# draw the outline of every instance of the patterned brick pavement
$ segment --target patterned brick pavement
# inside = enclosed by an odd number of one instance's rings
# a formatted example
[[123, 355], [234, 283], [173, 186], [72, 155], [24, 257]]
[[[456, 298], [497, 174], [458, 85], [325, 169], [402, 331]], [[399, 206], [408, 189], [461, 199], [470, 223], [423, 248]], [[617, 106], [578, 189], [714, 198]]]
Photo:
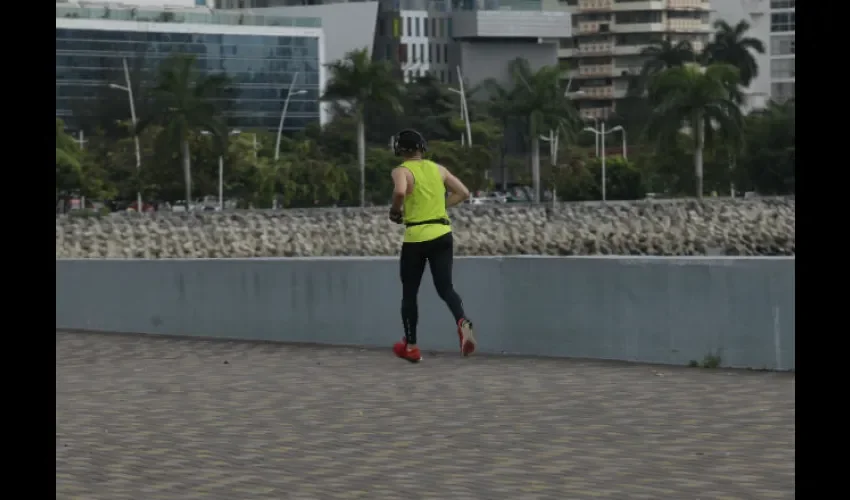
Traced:
[[420, 366], [402, 362], [383, 351], [56, 332], [57, 498], [95, 500], [288, 499], [583, 500], [596, 499], [747, 500], [795, 498], [794, 375], [665, 367], [568, 360], [429, 355]]

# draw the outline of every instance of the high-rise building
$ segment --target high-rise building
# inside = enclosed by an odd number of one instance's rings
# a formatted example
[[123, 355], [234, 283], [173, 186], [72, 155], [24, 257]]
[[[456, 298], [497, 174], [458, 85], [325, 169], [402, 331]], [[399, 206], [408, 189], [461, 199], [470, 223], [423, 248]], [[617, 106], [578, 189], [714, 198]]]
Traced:
[[[375, 59], [392, 61], [405, 81], [427, 73], [446, 84], [457, 84], [459, 67], [466, 83], [474, 84], [489, 78], [506, 81], [508, 62], [517, 57], [527, 58], [533, 68], [558, 63], [558, 39], [572, 35], [568, 13], [546, 8], [557, 5], [555, 0], [378, 0], [374, 18], [367, 20], [363, 18], [368, 10], [361, 2], [338, 0], [216, 0], [218, 8], [242, 8], [260, 12], [265, 10], [283, 15], [293, 12], [320, 16], [328, 39], [328, 59], [332, 61], [351, 49], [363, 48], [362, 35], [364, 22], [372, 32], [368, 48]], [[335, 19], [340, 19], [344, 23], [334, 30]]]
[[325, 86], [324, 34], [318, 17], [281, 16], [212, 11], [208, 8], [169, 6], [167, 0], [160, 0], [159, 6], [135, 6], [114, 3], [56, 3], [56, 116], [64, 119], [69, 128], [76, 128], [76, 121], [106, 92], [118, 92], [149, 87], [155, 82], [157, 69], [162, 61], [177, 54], [194, 55], [197, 60], [197, 69], [202, 74], [226, 74], [230, 79], [227, 96], [222, 97], [225, 116], [230, 127], [276, 129], [281, 119], [281, 106], [294, 82], [292, 98], [288, 108], [284, 129], [291, 131], [301, 130], [310, 123], [329, 119], [318, 100]]
[[568, 78], [572, 79], [571, 90], [580, 90], [576, 97], [582, 117], [589, 119], [607, 117], [616, 110], [617, 101], [626, 97], [631, 76], [639, 74], [647, 57], [641, 54], [644, 49], [665, 39], [675, 43], [684, 40], [690, 41], [696, 51], [701, 51], [708, 42], [712, 31], [709, 14], [711, 9], [709, 0], [557, 0], [562, 8], [572, 14], [573, 37], [561, 40], [559, 55], [561, 59], [568, 62]]
[[722, 19], [734, 27], [741, 19], [750, 23], [750, 28], [744, 36], [758, 39], [765, 45], [765, 54], [753, 54], [758, 66], [758, 74], [746, 90], [748, 97], [748, 108], [758, 108], [763, 106], [768, 99], [784, 100], [795, 96], [795, 0], [712, 0], [712, 19]]

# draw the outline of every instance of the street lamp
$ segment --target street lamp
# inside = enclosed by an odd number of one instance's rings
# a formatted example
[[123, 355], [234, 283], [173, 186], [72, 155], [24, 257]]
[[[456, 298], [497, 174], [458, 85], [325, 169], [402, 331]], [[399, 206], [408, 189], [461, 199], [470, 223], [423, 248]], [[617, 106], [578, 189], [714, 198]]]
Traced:
[[460, 95], [461, 107], [461, 117], [464, 122], [466, 130], [466, 139], [462, 133], [462, 145], [465, 138], [466, 145], [472, 146], [471, 125], [469, 120], [468, 107], [465, 94], [462, 90], [451, 88], [447, 89], [452, 92]]
[[[223, 156], [224, 155], [220, 154], [218, 160], [218, 192], [219, 210], [223, 212], [223, 170], [224, 172]], [[241, 134], [241, 130], [235, 129], [229, 132], [228, 136], [233, 136]], [[212, 134], [208, 131], [201, 131], [201, 135], [208, 136]], [[187, 205], [191, 202], [187, 199]]]
[[459, 89], [455, 89], [451, 88], [450, 90], [461, 95], [461, 113], [465, 123], [467, 135], [467, 145], [471, 147], [472, 145], [471, 125], [469, 119], [468, 107], [464, 87], [464, 81], [460, 66], [456, 66], [457, 76], [458, 74]]
[[602, 200], [604, 203], [607, 199], [606, 192], [606, 186], [607, 182], [606, 175], [606, 157], [605, 138], [608, 133], [619, 131], [623, 133], [623, 156], [625, 160], [627, 154], [626, 147], [626, 131], [622, 126], [618, 126], [606, 131], [605, 122], [601, 121], [601, 130], [591, 127], [587, 127], [583, 129], [583, 131], [592, 132], [599, 138], [601, 145], [600, 151], [601, 157], [602, 193]]
[[[557, 166], [557, 159], [559, 138], [559, 134], [555, 129], [550, 129], [549, 136], [541, 135], [538, 137], [542, 140], [549, 143], [550, 147], [550, 163], [553, 168]], [[585, 91], [579, 90], [574, 92], [570, 92], [569, 89], [571, 85], [572, 79], [570, 79], [567, 84], [564, 96], [570, 100], [574, 99], [576, 97], [585, 95]], [[554, 203], [556, 195], [553, 188], [552, 198]]]
[[287, 94], [282, 111], [281, 117], [277, 133], [275, 152], [274, 158], [276, 161], [279, 159], [281, 138], [285, 119], [290, 99], [294, 95], [303, 95], [307, 93], [306, 89], [293, 92], [293, 89], [299, 73], [297, 71], [293, 77], [287, 92]]
[[[126, 86], [115, 84], [109, 84], [110, 88], [121, 90], [127, 93], [128, 95], [133, 131], [137, 173], [140, 173], [141, 163], [141, 159], [139, 139], [136, 131], [137, 119], [135, 109], [132, 87], [129, 74], [127, 59], [123, 58], [122, 60]], [[140, 214], [144, 211], [142, 203], [142, 197], [139, 189], [137, 192], [137, 208]]]

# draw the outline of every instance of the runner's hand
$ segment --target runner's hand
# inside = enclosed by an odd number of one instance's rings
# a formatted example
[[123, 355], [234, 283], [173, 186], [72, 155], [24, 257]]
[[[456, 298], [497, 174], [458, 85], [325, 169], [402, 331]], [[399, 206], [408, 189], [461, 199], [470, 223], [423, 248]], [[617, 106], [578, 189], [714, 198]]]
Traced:
[[397, 224], [402, 224], [403, 222], [403, 215], [401, 210], [392, 210], [391, 208], [389, 215], [389, 219], [393, 222]]

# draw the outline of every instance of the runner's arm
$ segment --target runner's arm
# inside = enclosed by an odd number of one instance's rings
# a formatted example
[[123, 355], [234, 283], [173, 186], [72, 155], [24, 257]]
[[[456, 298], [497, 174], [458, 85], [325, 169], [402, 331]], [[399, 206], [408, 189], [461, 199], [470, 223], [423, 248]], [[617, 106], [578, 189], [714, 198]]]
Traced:
[[407, 176], [402, 168], [399, 167], [392, 170], [392, 177], [394, 185], [392, 200], [392, 211], [401, 211], [404, 199], [408, 189], [408, 185]]
[[450, 193], [450, 194], [446, 201], [446, 207], [449, 208], [457, 205], [468, 199], [470, 193], [467, 187], [445, 167], [440, 166], [441, 171], [445, 185]]

